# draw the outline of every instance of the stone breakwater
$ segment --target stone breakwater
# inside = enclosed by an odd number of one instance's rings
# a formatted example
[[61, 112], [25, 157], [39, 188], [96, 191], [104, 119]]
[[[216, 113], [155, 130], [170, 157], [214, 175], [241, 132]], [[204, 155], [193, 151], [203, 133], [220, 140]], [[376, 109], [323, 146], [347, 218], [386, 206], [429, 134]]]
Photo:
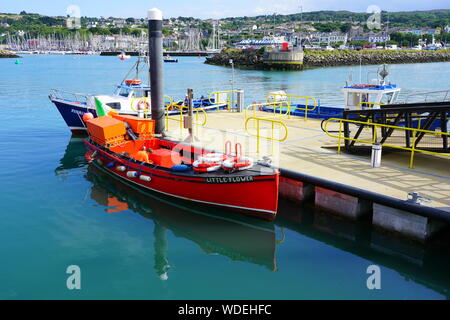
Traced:
[[[310, 68], [349, 65], [370, 64], [385, 64], [439, 62], [445, 62], [450, 61], [450, 50], [426, 50], [421, 51], [409, 50], [363, 50], [359, 51], [349, 50], [317, 51], [311, 51], [305, 50], [304, 55], [302, 68]], [[215, 65], [230, 66], [229, 60], [233, 59], [234, 65], [238, 68], [268, 70], [280, 69], [283, 70], [299, 70], [299, 65], [288, 66], [288, 64], [278, 65], [268, 65], [263, 62], [263, 54], [262, 50], [238, 50], [228, 49], [212, 57], [207, 58], [205, 63]]]
[[362, 51], [346, 50], [341, 51], [335, 50], [333, 51], [306, 51], [304, 58], [304, 65], [306, 68], [311, 67], [322, 67], [348, 65], [359, 65], [360, 63], [365, 65], [372, 64], [385, 64], [414, 63], [437, 62], [443, 62], [450, 61], [450, 50], [426, 50], [421, 51], [409, 50], [360, 50]]
[[12, 52], [5, 50], [0, 50], [0, 58], [19, 58], [19, 56], [18, 56]]
[[226, 66], [230, 67], [230, 59], [232, 59], [234, 64], [236, 68], [253, 69], [266, 69], [267, 67], [263, 62], [263, 52], [260, 50], [241, 50], [229, 49], [225, 49], [220, 53], [206, 58], [205, 63], [215, 65]]

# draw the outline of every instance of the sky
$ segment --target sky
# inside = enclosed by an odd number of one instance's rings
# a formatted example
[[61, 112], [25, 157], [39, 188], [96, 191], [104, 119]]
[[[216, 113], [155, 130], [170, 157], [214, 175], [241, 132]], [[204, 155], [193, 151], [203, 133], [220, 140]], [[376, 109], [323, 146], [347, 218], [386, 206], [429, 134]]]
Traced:
[[450, 9], [450, 0], [431, 0], [427, 1], [421, 0], [392, 0], [388, 1], [372, 0], [265, 0], [135, 0], [128, 1], [120, 0], [37, 0], [18, 0], [10, 1], [2, 0], [0, 7], [0, 12], [7, 13], [18, 13], [23, 10], [27, 12], [53, 16], [67, 16], [67, 10], [72, 4], [79, 7], [81, 16], [96, 17], [120, 17], [125, 18], [130, 17], [141, 18], [146, 16], [146, 10], [155, 7], [161, 9], [165, 18], [182, 16], [200, 18], [217, 18], [243, 16], [252, 16], [270, 14], [282, 14], [299, 13], [302, 6], [303, 12], [323, 10], [345, 10], [357, 12], [367, 12], [368, 7], [374, 5], [385, 11], [406, 11], [440, 9]]

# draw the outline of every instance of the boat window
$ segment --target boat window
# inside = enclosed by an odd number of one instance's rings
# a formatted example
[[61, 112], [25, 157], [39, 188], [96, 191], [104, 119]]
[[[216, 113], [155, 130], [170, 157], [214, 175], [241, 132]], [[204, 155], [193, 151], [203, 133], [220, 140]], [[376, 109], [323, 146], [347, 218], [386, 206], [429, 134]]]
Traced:
[[130, 93], [130, 89], [128, 88], [121, 88], [119, 92], [119, 96], [120, 95], [124, 97], [128, 97]]
[[118, 110], [122, 109], [121, 108], [121, 106], [120, 102], [112, 102], [111, 103], [107, 103], [105, 104], [113, 109]]
[[392, 102], [392, 99], [394, 92], [388, 92], [390, 93], [386, 93], [383, 95], [381, 100], [380, 103], [384, 104], [388, 104]]
[[131, 98], [140, 98], [145, 97], [145, 96], [142, 90], [133, 90], [133, 92], [131, 96]]
[[361, 100], [360, 93], [349, 92], [348, 94], [347, 105], [348, 108], [353, 108], [357, 106]]

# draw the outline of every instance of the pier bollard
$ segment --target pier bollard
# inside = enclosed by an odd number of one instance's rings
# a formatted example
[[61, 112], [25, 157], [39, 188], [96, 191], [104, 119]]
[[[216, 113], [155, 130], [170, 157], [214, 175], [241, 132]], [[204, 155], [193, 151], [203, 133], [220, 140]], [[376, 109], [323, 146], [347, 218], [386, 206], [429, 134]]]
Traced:
[[382, 145], [378, 143], [374, 143], [372, 146], [371, 161], [371, 165], [373, 168], [377, 168], [381, 166], [381, 165]]

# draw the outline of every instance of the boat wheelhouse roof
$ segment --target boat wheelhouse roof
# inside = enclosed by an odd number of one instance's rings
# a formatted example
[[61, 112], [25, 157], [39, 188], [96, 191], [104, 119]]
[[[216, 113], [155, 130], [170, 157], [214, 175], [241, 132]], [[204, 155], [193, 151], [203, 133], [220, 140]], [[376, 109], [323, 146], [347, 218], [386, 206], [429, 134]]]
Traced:
[[150, 90], [150, 88], [149, 86], [140, 84], [136, 85], [130, 85], [123, 83], [118, 85], [117, 84], [117, 88], [123, 88], [136, 90]]
[[389, 84], [387, 85], [352, 85], [343, 87], [344, 89], [348, 89], [367, 90], [398, 90], [397, 85], [393, 84]]

